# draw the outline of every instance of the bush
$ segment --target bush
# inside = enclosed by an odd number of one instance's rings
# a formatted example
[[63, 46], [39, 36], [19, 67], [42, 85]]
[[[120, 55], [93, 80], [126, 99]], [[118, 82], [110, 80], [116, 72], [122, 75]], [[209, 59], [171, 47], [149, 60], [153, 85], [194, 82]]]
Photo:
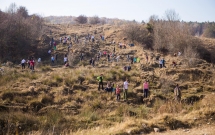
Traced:
[[147, 31], [143, 26], [136, 23], [130, 23], [126, 25], [125, 25], [122, 31], [124, 36], [128, 38], [127, 39], [133, 42], [135, 41], [140, 42], [144, 42], [145, 39], [148, 33]]
[[85, 15], [82, 15], [78, 16], [75, 20], [76, 22], [80, 24], [84, 24], [87, 23], [87, 17]]
[[16, 93], [9, 91], [2, 94], [2, 100], [4, 100], [8, 99], [12, 101], [13, 100]]
[[50, 105], [53, 103], [54, 99], [54, 98], [48, 95], [46, 95], [42, 97], [41, 103], [45, 104]]
[[100, 23], [100, 18], [98, 16], [94, 16], [94, 17], [89, 18], [89, 23], [92, 24], [96, 24]]
[[31, 101], [29, 105], [32, 109], [32, 111], [38, 112], [38, 111], [44, 107], [46, 106], [42, 103], [38, 101]]
[[213, 38], [215, 38], [215, 23], [211, 23], [207, 24], [206, 28], [203, 34], [204, 37]]

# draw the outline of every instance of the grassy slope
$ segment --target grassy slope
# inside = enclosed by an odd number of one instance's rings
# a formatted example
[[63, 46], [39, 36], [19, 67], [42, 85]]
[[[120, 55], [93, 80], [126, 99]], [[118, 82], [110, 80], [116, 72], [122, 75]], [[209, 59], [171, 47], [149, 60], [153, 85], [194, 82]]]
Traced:
[[[5, 127], [2, 131], [10, 133], [19, 132], [27, 132], [35, 130], [35, 134], [60, 133], [64, 132], [68, 134], [126, 134], [149, 133], [153, 132], [153, 128], [158, 127], [166, 134], [172, 134], [181, 133], [181, 130], [175, 131], [168, 131], [186, 128], [192, 128], [197, 126], [211, 124], [206, 128], [210, 129], [207, 133], [212, 132], [210, 127], [214, 124], [215, 115], [214, 114], [214, 105], [215, 101], [212, 94], [215, 90], [213, 76], [214, 67], [202, 60], [198, 60], [198, 65], [194, 68], [189, 68], [183, 63], [184, 59], [179, 57], [164, 56], [167, 62], [167, 69], [158, 69], [155, 60], [150, 60], [150, 64], [145, 63], [144, 54], [147, 53], [151, 57], [155, 58], [158, 54], [147, 50], [143, 50], [141, 47], [135, 46], [135, 47], [124, 49], [116, 48], [117, 55], [123, 56], [119, 63], [107, 63], [106, 58], [102, 58], [99, 63], [97, 62], [95, 68], [87, 66], [83, 63], [78, 64], [77, 68], [72, 69], [63, 67], [60, 62], [54, 66], [38, 65], [36, 72], [32, 73], [26, 70], [22, 73], [20, 67], [12, 68], [4, 67], [5, 73], [0, 79], [1, 94], [0, 107], [1, 116], [6, 116], [0, 118], [1, 123], [14, 125], [8, 129]], [[121, 29], [109, 26], [55, 26], [53, 33], [55, 39], [59, 39], [59, 35], [77, 33], [81, 36], [89, 33], [93, 33], [97, 30], [96, 38], [99, 39], [99, 34], [105, 34], [107, 42], [100, 42], [100, 50], [113, 50], [114, 45], [106, 44], [113, 40], [120, 42], [123, 37], [119, 34]], [[105, 81], [111, 81], [115, 80], [116, 83], [122, 85], [124, 79], [128, 78], [130, 82], [128, 102], [116, 102], [115, 96], [101, 91], [97, 91], [97, 86], [96, 77], [102, 72], [105, 77]], [[127, 64], [125, 55], [132, 52], [136, 56], [141, 57], [141, 63], [132, 64], [132, 70], [129, 72], [122, 70], [123, 65]], [[175, 83], [179, 83], [182, 87], [182, 95], [183, 103], [179, 104], [172, 100], [173, 96], [172, 91]], [[142, 89], [141, 85], [144, 79], [150, 79], [150, 98], [142, 100]], [[58, 45], [58, 52], [61, 60], [67, 49], [66, 46]], [[171, 68], [171, 61], [176, 60], [181, 64], [176, 68]], [[83, 83], [81, 86], [79, 81], [84, 79]], [[81, 45], [74, 45], [74, 49]], [[93, 44], [86, 46], [92, 48]], [[84, 58], [87, 64], [88, 59]]]

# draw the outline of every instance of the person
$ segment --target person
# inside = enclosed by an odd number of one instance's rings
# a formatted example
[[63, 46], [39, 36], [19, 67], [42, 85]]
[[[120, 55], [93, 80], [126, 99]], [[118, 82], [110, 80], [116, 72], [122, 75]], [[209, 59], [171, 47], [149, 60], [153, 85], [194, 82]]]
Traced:
[[27, 61], [28, 68], [30, 68], [30, 56]]
[[81, 53], [80, 57], [80, 61], [84, 60], [83, 59], [83, 53]]
[[107, 56], [107, 60], [109, 63], [110, 59], [110, 54], [108, 54]]
[[102, 52], [100, 50], [99, 52], [99, 56], [101, 57], [102, 56]]
[[140, 62], [140, 58], [138, 57], [136, 61], [138, 64]]
[[162, 60], [159, 60], [159, 67], [162, 68], [163, 62]]
[[60, 37], [60, 43], [62, 43], [62, 37]]
[[53, 49], [56, 50], [56, 42], [53, 42]]
[[126, 49], [126, 44], [123, 44], [123, 48]]
[[149, 88], [149, 84], [147, 80], [145, 80], [145, 82], [143, 84], [143, 97], [146, 98], [148, 97]]
[[178, 84], [176, 84], [176, 86], [174, 90], [175, 99], [176, 101], [180, 101], [181, 99], [181, 90]]
[[119, 62], [120, 55], [119, 54], [116, 58], [116, 61]]
[[70, 47], [71, 49], [71, 43], [70, 45], [69, 43], [67, 52], [69, 53]]
[[48, 54], [51, 54], [51, 50], [50, 51], [49, 49]]
[[41, 63], [41, 58], [38, 58], [38, 63]]
[[179, 50], [178, 55], [179, 56], [181, 56], [181, 52]]
[[54, 62], [54, 56], [51, 56], [51, 61], [53, 65]]
[[25, 69], [25, 65], [26, 61], [25, 59], [22, 59], [21, 62], [22, 69]]
[[129, 66], [131, 65], [127, 66], [127, 70], [130, 71], [131, 70], [131, 66]]
[[137, 59], [135, 56], [133, 59], [134, 63], [136, 63]]
[[131, 63], [132, 65], [133, 63], [133, 57], [130, 57]]
[[90, 65], [92, 65], [92, 57], [89, 62]]
[[93, 34], [91, 37], [93, 43], [95, 40]]
[[146, 65], [148, 62], [148, 55], [146, 53]]
[[113, 81], [111, 87], [112, 85], [112, 91], [115, 95], [116, 93], [116, 87], [114, 82]]
[[[98, 84], [98, 90], [100, 90], [100, 88], [102, 87], [102, 91], [104, 88], [103, 88], [103, 74], [102, 74], [99, 76], [97, 77], [98, 82], [100, 83]], [[101, 86], [101, 87], [100, 86]]]
[[108, 80], [107, 85], [107, 87], [105, 89], [106, 92], [112, 92], [112, 89], [111, 84]]
[[177, 65], [175, 61], [172, 62], [173, 68], [177, 66], [175, 65]]
[[64, 60], [64, 64], [66, 64], [68, 60], [67, 57], [67, 55], [65, 55]]
[[106, 57], [107, 52], [105, 51], [103, 51], [103, 55]]
[[127, 66], [125, 66], [123, 67], [124, 71], [128, 70]]
[[165, 67], [165, 61], [163, 57], [162, 62], [162, 67]]
[[92, 59], [92, 65], [94, 68], [95, 65], [95, 61], [93, 57]]
[[126, 79], [126, 80], [123, 84], [123, 90], [124, 100], [127, 100], [127, 96], [128, 88], [129, 82], [128, 84], [128, 79]]
[[99, 61], [100, 57], [101, 56], [97, 55], [97, 61]]
[[34, 70], [34, 59], [32, 57], [30, 60], [30, 68], [33, 72]]
[[115, 54], [115, 45], [113, 51]]
[[130, 59], [129, 53], [127, 56], [127, 61], [131, 60]]
[[67, 63], [63, 66], [68, 67], [69, 66], [68, 62], [65, 62]]
[[119, 85], [117, 85], [116, 90], [116, 95], [117, 101], [120, 101], [120, 90]]
[[120, 41], [119, 46], [120, 50], [122, 47], [122, 43]]
[[49, 42], [50, 47], [52, 47], [52, 41]]

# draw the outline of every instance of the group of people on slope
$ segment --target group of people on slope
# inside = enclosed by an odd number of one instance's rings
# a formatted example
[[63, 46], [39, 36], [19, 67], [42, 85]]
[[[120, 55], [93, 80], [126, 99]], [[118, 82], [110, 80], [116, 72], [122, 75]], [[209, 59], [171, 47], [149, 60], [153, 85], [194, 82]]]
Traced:
[[[58, 56], [57, 52], [54, 57], [54, 55], [51, 56], [51, 63], [54, 64], [56, 60], [57, 63]], [[63, 60], [65, 66], [67, 67], [68, 65], [68, 59], [67, 54], [65, 54]]]
[[[21, 64], [22, 70], [25, 69], [26, 63], [28, 67], [28, 68], [32, 70], [33, 71], [34, 71], [35, 63], [34, 57], [32, 56], [28, 58], [27, 61], [24, 59], [21, 60]], [[41, 58], [39, 58], [38, 61], [39, 64], [41, 62]]]
[[165, 67], [166, 69], [165, 62], [164, 58], [163, 58], [159, 60], [159, 66], [160, 68], [164, 68]]
[[[121, 97], [121, 89], [119, 84], [111, 83], [112, 82], [107, 82], [107, 86], [108, 87], [104, 88], [103, 83], [103, 74], [101, 74], [101, 75], [97, 77], [98, 83], [98, 89], [100, 92], [100, 89], [105, 90], [107, 92], [114, 93], [116, 96], [116, 100], [119, 101], [120, 101]], [[127, 78], [123, 83], [122, 90], [123, 88], [123, 98], [126, 102], [128, 98], [128, 93], [129, 83]], [[149, 81], [147, 80], [146, 79], [142, 85], [143, 89], [143, 98], [148, 98], [149, 96]], [[176, 84], [176, 86], [174, 90], [174, 94], [175, 98], [176, 101], [180, 101], [181, 99], [181, 90], [178, 84]]]
[[[105, 90], [107, 92], [114, 93], [116, 96], [117, 101], [120, 101], [121, 97], [120, 95], [121, 93], [121, 89], [119, 84], [111, 83], [112, 82], [107, 82], [107, 86], [108, 87], [104, 88], [103, 83], [103, 74], [101, 74], [101, 75], [97, 77], [98, 83], [98, 89], [100, 92], [100, 89]], [[122, 87], [123, 91], [123, 98], [126, 102], [128, 98], [128, 93], [129, 83], [127, 78], [123, 83]], [[143, 90], [144, 98], [147, 98], [148, 97], [149, 89], [149, 82], [147, 81], [146, 80], [143, 84]]]

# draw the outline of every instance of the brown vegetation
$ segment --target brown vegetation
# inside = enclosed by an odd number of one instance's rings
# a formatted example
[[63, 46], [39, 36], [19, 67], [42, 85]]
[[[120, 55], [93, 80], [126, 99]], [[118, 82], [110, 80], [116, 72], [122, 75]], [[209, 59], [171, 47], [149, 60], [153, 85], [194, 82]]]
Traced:
[[[0, 134], [87, 134], [91, 135], [100, 134], [153, 134], [155, 127], [165, 134], [175, 132], [186, 133], [182, 130], [196, 128], [203, 125], [209, 128], [213, 126], [215, 117], [214, 110], [215, 101], [213, 97], [215, 92], [214, 81], [214, 66], [206, 61], [205, 54], [210, 54], [211, 59], [214, 44], [212, 40], [208, 41], [192, 37], [186, 24], [176, 21], [174, 17], [176, 13], [172, 12], [168, 15], [168, 20], [158, 20], [154, 16], [148, 24], [129, 23], [117, 23], [120, 27], [109, 25], [47, 25], [54, 32], [51, 36], [47, 30], [43, 37], [49, 40], [42, 40], [38, 43], [45, 43], [49, 41], [52, 36], [57, 39], [63, 35], [69, 35], [73, 37], [76, 33], [80, 38], [80, 42], [76, 43], [72, 38], [73, 46], [73, 52], [68, 53], [70, 63], [70, 67], [64, 67], [62, 61], [51, 66], [48, 61], [44, 61], [44, 65], [38, 66], [33, 73], [29, 69], [21, 70], [19, 66], [15, 64], [12, 66], [2, 65], [3, 70], [0, 75], [0, 116]], [[104, 82], [105, 86], [108, 80], [120, 85], [121, 91], [123, 82], [126, 78], [129, 80], [128, 101], [116, 101], [116, 95], [102, 91], [98, 91], [98, 85], [97, 78], [100, 74], [104, 74]], [[115, 46], [116, 54], [121, 56], [119, 62], [108, 62], [106, 57], [101, 57], [100, 61], [96, 61], [95, 68], [88, 64], [89, 59], [96, 56], [99, 50], [106, 50], [111, 52]], [[124, 71], [123, 67], [128, 64], [126, 56], [127, 54], [141, 58], [139, 63], [133, 63], [131, 71]], [[182, 90], [182, 97], [180, 102], [174, 100], [173, 90], [177, 82]], [[143, 91], [142, 84], [146, 79], [149, 80], [150, 90], [149, 98], [143, 98]], [[59, 44], [56, 52], [63, 56], [67, 51], [67, 46], [60, 43]], [[95, 42], [80, 43], [88, 33], [95, 36]], [[123, 42], [127, 44], [134, 42], [135, 46], [122, 49], [117, 47], [117, 42]], [[166, 62], [166, 68], [158, 68], [158, 64], [156, 58], [165, 58]], [[182, 56], [173, 56], [173, 52], [180, 50], [182, 51]], [[85, 53], [83, 62], [79, 62], [79, 56], [81, 52]], [[172, 67], [172, 61], [177, 61], [177, 67]], [[105, 35], [105, 41], [101, 41], [100, 35]], [[166, 49], [169, 53], [162, 53], [162, 47]], [[147, 64], [145, 55], [149, 55], [149, 60]], [[145, 44], [150, 46], [151, 50], [146, 49]], [[22, 14], [24, 10], [22, 7], [19, 13]], [[23, 18], [29, 18], [24, 13]], [[115, 40], [115, 43], [109, 43]], [[191, 47], [195, 47], [196, 51]]]

